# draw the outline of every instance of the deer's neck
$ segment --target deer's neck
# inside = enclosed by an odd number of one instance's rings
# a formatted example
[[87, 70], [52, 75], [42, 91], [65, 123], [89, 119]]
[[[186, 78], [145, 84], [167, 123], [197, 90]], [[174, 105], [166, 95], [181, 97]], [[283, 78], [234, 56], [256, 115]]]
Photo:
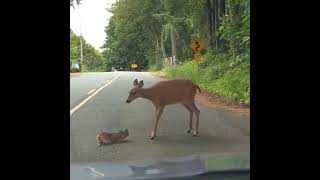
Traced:
[[142, 93], [141, 97], [149, 100], [153, 102], [154, 101], [154, 97], [150, 88], [141, 88]]

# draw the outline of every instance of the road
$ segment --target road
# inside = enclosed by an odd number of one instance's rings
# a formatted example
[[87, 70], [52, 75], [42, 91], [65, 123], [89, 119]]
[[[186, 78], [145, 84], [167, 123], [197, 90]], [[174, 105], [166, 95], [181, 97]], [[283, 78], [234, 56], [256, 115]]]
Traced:
[[[205, 154], [240, 152], [250, 152], [250, 117], [242, 116], [234, 112], [223, 110], [213, 109], [205, 106], [197, 105], [201, 111], [199, 128], [200, 134], [198, 138], [186, 133], [188, 127], [189, 113], [181, 104], [166, 106], [160, 121], [156, 140], [150, 140], [149, 136], [154, 123], [154, 109], [152, 105], [148, 100], [142, 99], [137, 99], [129, 104], [125, 102], [127, 98], [129, 90], [133, 87], [133, 79], [144, 80], [144, 86], [148, 87], [160, 80], [146, 72], [107, 72], [105, 73], [84, 73], [77, 76], [70, 77], [70, 109], [78, 108], [70, 117], [70, 162], [115, 161], [125, 161], [155, 159], [177, 157], [200, 153]], [[110, 132], [114, 132], [122, 129], [129, 128], [128, 142], [98, 147], [96, 143], [95, 137], [100, 128], [104, 128]], [[96, 93], [91, 89], [96, 89]], [[87, 93], [91, 91], [91, 95]]]

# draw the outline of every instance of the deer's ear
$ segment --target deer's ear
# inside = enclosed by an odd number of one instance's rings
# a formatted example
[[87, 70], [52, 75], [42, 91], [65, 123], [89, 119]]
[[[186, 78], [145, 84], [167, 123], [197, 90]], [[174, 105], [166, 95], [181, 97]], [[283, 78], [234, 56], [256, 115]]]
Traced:
[[143, 81], [144, 80], [141, 80], [138, 85], [139, 88], [142, 88], [144, 84]]
[[134, 87], [135, 86], [138, 86], [138, 80], [136, 78], [133, 82]]

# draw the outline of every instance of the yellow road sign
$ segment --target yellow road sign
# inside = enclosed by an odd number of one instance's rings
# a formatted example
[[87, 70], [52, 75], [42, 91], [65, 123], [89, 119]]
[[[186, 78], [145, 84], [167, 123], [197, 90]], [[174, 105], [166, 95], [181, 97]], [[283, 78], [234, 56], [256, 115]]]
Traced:
[[196, 53], [195, 55], [194, 53], [194, 57], [195, 61], [199, 63], [202, 59], [202, 58], [200, 53]]
[[191, 41], [191, 47], [195, 52], [196, 53], [200, 53], [203, 48], [204, 50], [204, 42], [202, 40], [198, 39], [195, 39]]
[[131, 64], [131, 68], [137, 68], [138, 67], [137, 64]]

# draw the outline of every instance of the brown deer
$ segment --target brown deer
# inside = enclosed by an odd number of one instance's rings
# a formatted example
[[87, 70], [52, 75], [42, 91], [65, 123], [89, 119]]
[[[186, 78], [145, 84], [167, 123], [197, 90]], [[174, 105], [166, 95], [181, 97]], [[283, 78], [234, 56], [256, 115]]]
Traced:
[[200, 111], [197, 107], [194, 102], [194, 98], [197, 90], [201, 93], [200, 87], [196, 85], [190, 80], [172, 80], [159, 82], [152, 86], [148, 88], [142, 88], [144, 84], [142, 79], [139, 83], [136, 78], [133, 83], [134, 88], [130, 90], [129, 95], [126, 101], [128, 104], [134, 100], [139, 97], [144, 98], [150, 100], [153, 104], [155, 108], [155, 122], [153, 132], [152, 130], [150, 139], [154, 139], [156, 137], [156, 133], [159, 120], [164, 109], [165, 105], [181, 103], [190, 113], [189, 130], [188, 128], [187, 133], [191, 133], [192, 127], [193, 112], [197, 113], [196, 114], [196, 129], [193, 133], [193, 136], [197, 136], [199, 132], [198, 130], [199, 122], [199, 117]]

